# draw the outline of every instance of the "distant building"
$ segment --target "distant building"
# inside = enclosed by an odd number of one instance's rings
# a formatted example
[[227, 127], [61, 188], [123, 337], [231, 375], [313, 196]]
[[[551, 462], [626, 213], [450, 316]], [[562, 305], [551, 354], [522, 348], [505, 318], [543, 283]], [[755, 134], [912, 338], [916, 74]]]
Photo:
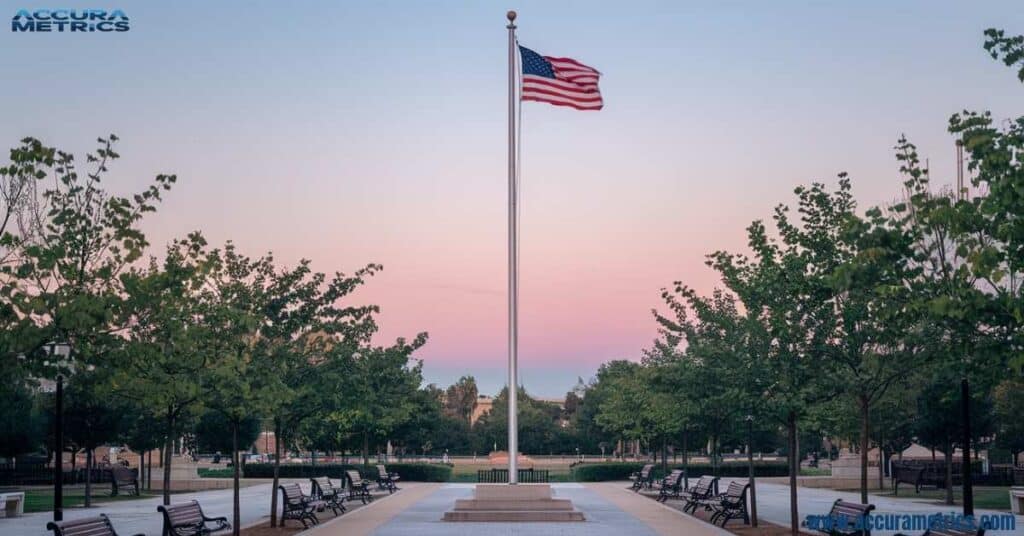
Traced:
[[[475, 406], [471, 416], [471, 424], [475, 424], [483, 415], [491, 411], [494, 403], [494, 398], [487, 395], [479, 395]], [[536, 400], [555, 404], [564, 410], [565, 404], [565, 397], [530, 397]]]

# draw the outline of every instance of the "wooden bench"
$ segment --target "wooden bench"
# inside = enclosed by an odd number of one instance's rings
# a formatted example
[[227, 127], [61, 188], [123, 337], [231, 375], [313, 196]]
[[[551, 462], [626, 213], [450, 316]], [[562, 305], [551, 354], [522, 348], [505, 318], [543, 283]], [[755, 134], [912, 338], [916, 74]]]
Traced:
[[231, 528], [226, 517], [211, 518], [206, 516], [198, 502], [194, 500], [189, 502], [156, 507], [158, 511], [162, 513], [164, 521], [163, 530], [163, 535], [180, 536], [203, 536]]
[[25, 496], [25, 492], [8, 492], [4, 493], [0, 493], [0, 509], [4, 510], [6, 518], [9, 518], [23, 515], [24, 511]]
[[115, 466], [110, 470], [111, 482], [111, 496], [126, 495], [139, 495], [139, 483], [135, 470], [120, 466]]
[[348, 500], [352, 500], [357, 499], [361, 500], [363, 504], [373, 500], [372, 494], [370, 492], [369, 487], [371, 483], [369, 480], [363, 478], [358, 471], [354, 470], [346, 470], [348, 494]]
[[[98, 516], [75, 520], [68, 521], [50, 522], [46, 525], [47, 530], [52, 530], [55, 536], [118, 536], [108, 518], [105, 514], [99, 514]], [[146, 536], [141, 533], [134, 536]]]
[[645, 464], [639, 472], [632, 473], [629, 478], [632, 482], [631, 490], [632, 489], [638, 493], [643, 487], [651, 488], [653, 485], [653, 480], [651, 476], [654, 464]]
[[706, 509], [714, 512], [710, 519], [712, 524], [716, 524], [720, 521], [723, 528], [731, 519], [742, 519], [745, 524], [750, 524], [746, 503], [746, 498], [749, 482], [744, 483], [733, 480], [729, 485], [725, 493], [706, 500], [701, 503]]
[[870, 536], [870, 525], [861, 522], [861, 518], [870, 514], [875, 507], [874, 505], [849, 502], [837, 498], [828, 514], [820, 517], [824, 522], [816, 526], [809, 526], [806, 520], [801, 524], [815, 531], [834, 536]]
[[316, 525], [320, 522], [314, 513], [324, 510], [326, 502], [304, 495], [298, 483], [278, 485], [283, 497], [283, 512], [280, 525], [284, 525], [285, 520], [291, 519], [298, 520], [302, 523], [304, 528], [309, 528], [309, 524]]
[[387, 471], [385, 465], [377, 465], [378, 473], [378, 485], [380, 489], [387, 489], [389, 493], [399, 490], [397, 484], [400, 480], [400, 476], [396, 473], [391, 473]]
[[695, 513], [697, 507], [702, 505], [702, 502], [712, 498], [715, 494], [714, 491], [718, 478], [711, 476], [702, 476], [694, 486], [689, 490], [684, 491], [680, 493], [680, 497], [684, 500], [683, 512]]
[[685, 471], [680, 469], [676, 469], [666, 476], [657, 484], [659, 491], [659, 495], [657, 499], [660, 502], [665, 502], [670, 498], [679, 498], [682, 491], [682, 486], [685, 475]]
[[327, 507], [331, 508], [335, 515], [339, 515], [345, 512], [346, 508], [343, 503], [345, 499], [342, 488], [334, 487], [329, 477], [325, 476], [317, 478], [311, 478], [311, 494], [316, 498], [324, 502]]
[[906, 483], [914, 486], [915, 493], [919, 493], [921, 486], [924, 482], [925, 466], [917, 466], [901, 463], [892, 465], [892, 474], [891, 478], [893, 491], [894, 495], [898, 495], [898, 487], [900, 483]]

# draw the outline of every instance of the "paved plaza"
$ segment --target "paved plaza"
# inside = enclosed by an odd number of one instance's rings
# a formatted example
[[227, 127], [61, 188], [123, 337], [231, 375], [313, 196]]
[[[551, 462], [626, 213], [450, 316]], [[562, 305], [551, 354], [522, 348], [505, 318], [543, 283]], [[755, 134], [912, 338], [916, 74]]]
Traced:
[[[541, 536], [611, 536], [722, 535], [728, 533], [627, 489], [628, 482], [552, 484], [556, 497], [571, 499], [577, 509], [584, 513], [587, 521], [580, 523], [447, 523], [440, 521], [443, 512], [451, 508], [457, 498], [470, 498], [473, 484], [438, 484], [409, 482], [397, 494], [381, 497], [371, 503], [304, 533], [314, 536], [460, 536], [467, 535], [504, 536], [532, 535]], [[161, 503], [160, 497], [101, 504], [91, 509], [71, 508], [65, 510], [65, 520], [107, 513], [120, 534], [161, 534], [161, 519], [155, 508]], [[758, 483], [758, 511], [760, 519], [781, 525], [789, 525], [788, 487], [780, 484]], [[241, 488], [242, 527], [266, 521], [270, 497], [270, 484], [263, 484]], [[825, 489], [799, 488], [799, 516], [826, 513], [836, 498], [859, 502], [859, 494]], [[32, 536], [50, 534], [44, 529], [52, 514], [47, 512], [0, 520], [0, 536]], [[173, 495], [172, 503], [198, 499], [210, 516], [231, 516], [231, 489]], [[877, 506], [877, 513], [950, 513], [950, 509], [930, 503], [881, 497], [872, 495], [870, 501]], [[1017, 516], [1017, 530], [1010, 532], [989, 532], [994, 536], [1006, 534], [1024, 534], [1024, 516]], [[872, 531], [877, 536], [891, 535], [889, 531]], [[979, 509], [978, 514], [995, 514], [1000, 512]]]

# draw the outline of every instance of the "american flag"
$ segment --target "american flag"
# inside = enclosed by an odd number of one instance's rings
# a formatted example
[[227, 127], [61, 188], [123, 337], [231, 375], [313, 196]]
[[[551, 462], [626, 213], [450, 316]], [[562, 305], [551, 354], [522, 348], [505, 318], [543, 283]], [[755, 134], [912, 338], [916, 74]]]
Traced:
[[600, 110], [604, 105], [598, 86], [600, 72], [573, 59], [543, 56], [527, 48], [519, 46], [522, 60], [522, 83], [521, 100], [526, 101], [536, 101], [571, 107], [581, 110]]

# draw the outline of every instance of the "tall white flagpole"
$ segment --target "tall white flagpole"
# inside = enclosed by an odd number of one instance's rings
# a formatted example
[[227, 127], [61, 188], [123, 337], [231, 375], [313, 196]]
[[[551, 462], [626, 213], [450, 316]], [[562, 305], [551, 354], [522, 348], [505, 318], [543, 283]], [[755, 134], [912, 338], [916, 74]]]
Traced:
[[509, 206], [508, 211], [508, 308], [509, 349], [508, 376], [508, 425], [509, 485], [518, 484], [517, 460], [518, 450], [517, 417], [518, 371], [517, 373], [518, 301], [517, 185], [516, 168], [516, 83], [517, 79], [516, 62], [517, 47], [515, 36], [516, 11], [507, 12], [509, 48], [508, 159]]

